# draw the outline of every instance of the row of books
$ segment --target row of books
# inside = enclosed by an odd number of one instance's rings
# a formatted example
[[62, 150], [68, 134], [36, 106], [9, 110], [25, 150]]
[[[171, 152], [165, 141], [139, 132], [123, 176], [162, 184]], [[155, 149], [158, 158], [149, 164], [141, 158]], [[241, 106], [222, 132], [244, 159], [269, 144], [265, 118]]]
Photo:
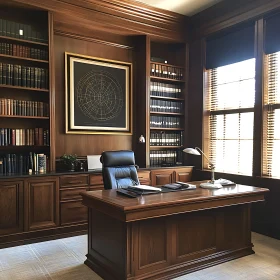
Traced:
[[182, 146], [183, 144], [183, 132], [178, 132], [174, 133], [170, 132], [151, 132], [150, 135], [150, 146]]
[[48, 156], [42, 153], [38, 154], [30, 152], [31, 153], [23, 154], [10, 154], [0, 155], [0, 175], [13, 174], [24, 174], [29, 173], [29, 170], [32, 170], [32, 172], [46, 173], [48, 170], [48, 163], [49, 161]]
[[182, 98], [182, 93], [181, 95], [182, 90], [180, 86], [176, 85], [168, 84], [157, 82], [151, 82], [150, 85], [150, 95], [153, 96], [169, 97], [176, 98]]
[[47, 43], [48, 41], [48, 37], [47, 28], [43, 31], [41, 31], [36, 28], [35, 27], [28, 24], [25, 24], [8, 20], [4, 19], [0, 19], [0, 36], [3, 36], [15, 38], [32, 41], [36, 42]]
[[8, 115], [27, 116], [31, 116], [48, 117], [49, 115], [49, 104], [47, 103], [36, 101], [16, 100], [14, 99], [0, 98], [0, 115]]
[[150, 111], [153, 112], [164, 112], [179, 113], [183, 112], [183, 104], [182, 102], [174, 101], [159, 100], [155, 99], [151, 99], [150, 104]]
[[37, 59], [42, 60], [48, 60], [48, 51], [43, 49], [33, 48], [26, 46], [16, 44], [6, 43], [2, 42], [1, 44], [0, 42], [0, 54], [4, 54], [14, 56], [29, 58]]
[[33, 145], [40, 146], [49, 146], [49, 129], [39, 128], [18, 129], [10, 128], [0, 128], [0, 146], [35, 146]]
[[179, 117], [175, 117], [159, 116], [150, 116], [150, 127], [158, 128], [181, 128], [181, 121]]
[[43, 89], [48, 89], [49, 84], [48, 81], [48, 69], [33, 67], [28, 67], [20, 65], [8, 64], [4, 63], [0, 63], [0, 84], [17, 86], [34, 88]]
[[151, 70], [150, 72], [151, 76], [155, 76], [158, 77], [171, 79], [178, 80], [183, 80], [183, 69], [178, 67], [169, 66], [155, 63], [151, 63]]
[[162, 167], [171, 166], [182, 165], [182, 151], [174, 150], [163, 150], [159, 151], [151, 151], [150, 154], [150, 166], [153, 167]]

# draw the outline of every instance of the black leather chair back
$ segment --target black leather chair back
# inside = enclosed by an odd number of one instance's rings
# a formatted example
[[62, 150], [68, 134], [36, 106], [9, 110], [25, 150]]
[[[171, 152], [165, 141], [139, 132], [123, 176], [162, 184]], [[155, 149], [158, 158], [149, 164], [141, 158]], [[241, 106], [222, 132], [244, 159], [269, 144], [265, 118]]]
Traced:
[[106, 151], [101, 154], [100, 160], [102, 164], [102, 170], [104, 185], [104, 189], [114, 189], [131, 186], [140, 184], [138, 177], [137, 172], [135, 165], [135, 159], [133, 151], [124, 150], [122, 151]]

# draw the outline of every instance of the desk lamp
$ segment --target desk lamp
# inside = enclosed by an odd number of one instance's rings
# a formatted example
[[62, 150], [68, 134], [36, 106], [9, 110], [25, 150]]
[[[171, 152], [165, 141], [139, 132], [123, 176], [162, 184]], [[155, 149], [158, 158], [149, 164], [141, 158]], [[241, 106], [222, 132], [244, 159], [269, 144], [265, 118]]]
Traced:
[[207, 160], [209, 164], [209, 166], [211, 170], [211, 181], [210, 181], [206, 183], [202, 183], [201, 182], [200, 187], [210, 189], [217, 189], [222, 188], [222, 185], [218, 183], [215, 183], [214, 170], [215, 172], [215, 166], [203, 152], [200, 148], [196, 147], [194, 148], [187, 148], [182, 151], [189, 154], [198, 155], [203, 155]]

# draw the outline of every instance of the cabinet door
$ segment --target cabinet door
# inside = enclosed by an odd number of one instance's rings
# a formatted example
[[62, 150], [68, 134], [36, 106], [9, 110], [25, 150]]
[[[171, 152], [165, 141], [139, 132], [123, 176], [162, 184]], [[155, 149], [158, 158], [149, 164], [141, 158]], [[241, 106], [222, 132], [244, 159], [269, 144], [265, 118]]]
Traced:
[[81, 200], [76, 200], [78, 201], [65, 201], [61, 202], [61, 225], [68, 225], [78, 223], [86, 223], [87, 221], [88, 213], [88, 209], [87, 207], [83, 205]]
[[172, 169], [162, 169], [160, 170], [152, 170], [151, 172], [152, 186], [160, 186], [171, 183], [174, 181], [174, 170]]
[[22, 232], [23, 230], [23, 181], [10, 181], [2, 182], [1, 180], [0, 185], [0, 235], [15, 233]]
[[187, 167], [183, 168], [175, 169], [175, 181], [185, 182], [189, 182], [191, 181], [192, 171], [192, 167]]
[[25, 230], [32, 230], [48, 228], [55, 227], [59, 225], [59, 185], [58, 178], [54, 177], [42, 177], [34, 179], [27, 179], [25, 182], [25, 205], [28, 207], [25, 207]]

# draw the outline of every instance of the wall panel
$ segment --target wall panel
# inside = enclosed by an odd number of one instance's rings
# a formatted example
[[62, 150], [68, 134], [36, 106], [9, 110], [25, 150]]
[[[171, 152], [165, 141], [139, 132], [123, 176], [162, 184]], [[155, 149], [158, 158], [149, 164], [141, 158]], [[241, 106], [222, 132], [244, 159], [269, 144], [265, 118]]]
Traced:
[[56, 150], [56, 157], [58, 157], [65, 153], [74, 153], [80, 156], [85, 156], [89, 154], [99, 154], [105, 150], [132, 149], [132, 136], [106, 135], [75, 135], [65, 134], [65, 87], [64, 52], [68, 52], [85, 55], [128, 62], [132, 62], [132, 50], [108, 45], [96, 42], [91, 42], [87, 40], [77, 39], [60, 35], [55, 35], [54, 38], [55, 62], [55, 77], [56, 83], [55, 87], [56, 91], [55, 118]]

